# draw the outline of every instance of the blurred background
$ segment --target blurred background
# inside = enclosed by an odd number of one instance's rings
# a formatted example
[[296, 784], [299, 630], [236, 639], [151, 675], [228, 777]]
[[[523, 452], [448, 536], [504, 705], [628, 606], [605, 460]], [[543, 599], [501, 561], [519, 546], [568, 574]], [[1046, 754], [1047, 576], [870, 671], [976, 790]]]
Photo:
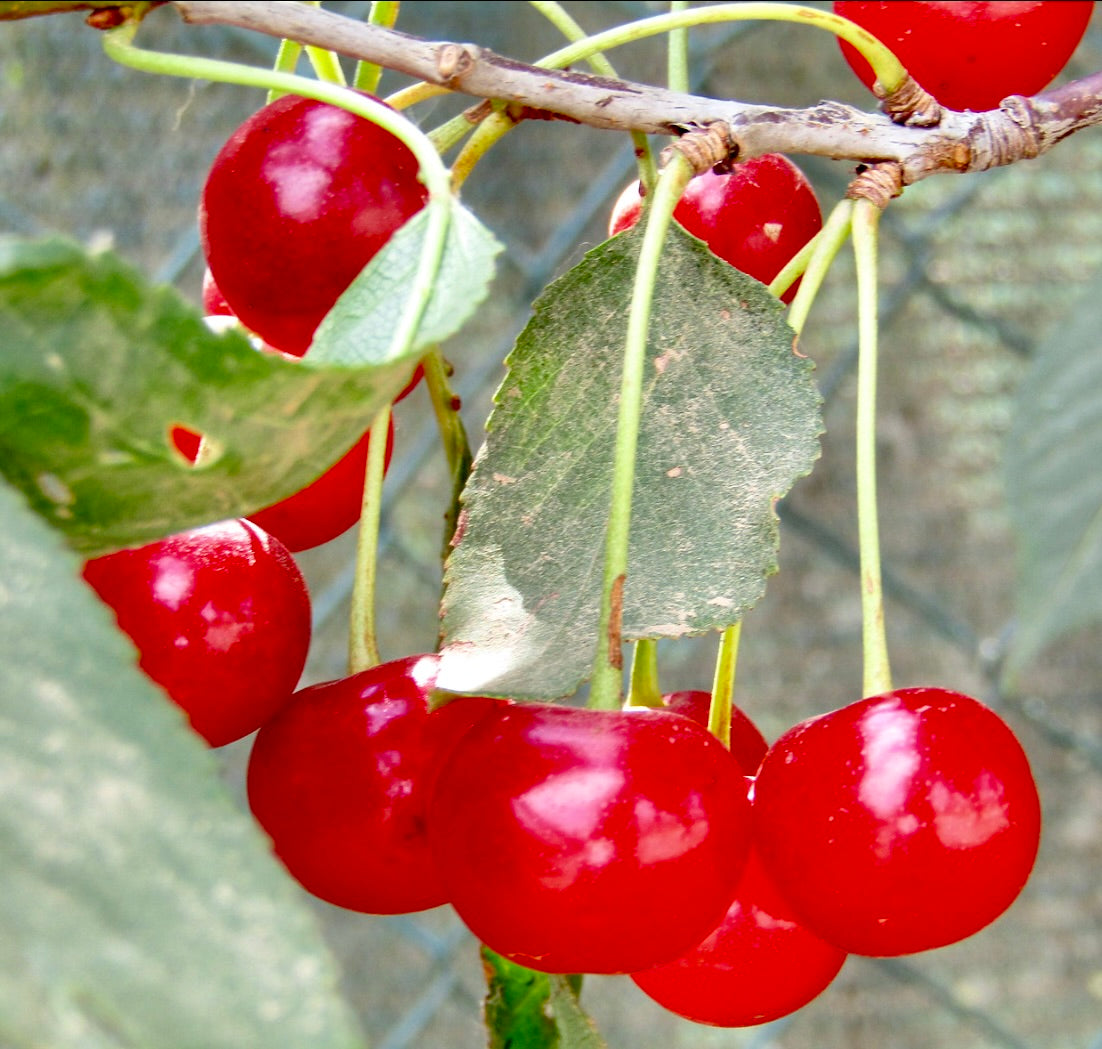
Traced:
[[[1102, 650], [1095, 631], [1081, 631], [1048, 648], [1024, 676], [1020, 695], [999, 695], [995, 672], [1013, 617], [1015, 550], [1005, 508], [1003, 454], [1020, 382], [1037, 343], [1058, 331], [1102, 266], [1102, 130], [1079, 134], [1042, 159], [977, 176], [936, 178], [912, 188], [889, 208], [883, 221], [880, 494], [890, 642], [897, 685], [933, 684], [969, 692], [995, 705], [1018, 733], [1033, 762], [1045, 808], [1045, 834], [1035, 875], [1014, 907], [995, 925], [960, 945], [900, 960], [850, 959], [832, 988], [796, 1015], [758, 1029], [722, 1032], [681, 1021], [648, 1002], [627, 978], [588, 978], [583, 999], [613, 1049], [624, 1047], [908, 1047], [1102, 1049]], [[194, 211], [207, 168], [227, 135], [263, 101], [247, 89], [147, 76], [112, 65], [77, 15], [0, 26], [0, 231], [36, 236], [57, 230], [85, 242], [111, 243], [123, 257], [198, 304], [202, 271]], [[852, 442], [855, 303], [848, 250], [838, 261], [813, 311], [800, 347], [814, 359], [826, 403], [822, 461], [782, 505], [781, 570], [744, 626], [737, 698], [771, 740], [800, 719], [857, 699], [861, 685]], [[540, 288], [604, 238], [610, 204], [634, 173], [627, 136], [534, 121], [502, 140], [464, 186], [464, 199], [506, 246], [492, 295], [473, 322], [446, 347], [474, 444], [503, 371], [501, 363]], [[471, 1049], [486, 1043], [479, 1014], [483, 986], [476, 946], [448, 908], [399, 918], [369, 918], [313, 903], [345, 974], [346, 986], [376, 1049]], [[422, 390], [398, 406], [396, 455], [386, 482], [382, 545], [380, 639], [384, 659], [431, 649], [437, 636], [438, 551], [448, 484], [432, 415]], [[854, 79], [830, 36], [808, 28], [746, 23], [695, 30], [691, 39], [697, 93], [798, 107], [829, 97], [871, 109], [875, 102]], [[397, 28], [432, 39], [476, 42], [522, 60], [536, 60], [562, 40], [528, 3], [406, 2]], [[316, 633], [307, 679], [315, 682], [344, 674], [353, 537], [299, 556], [314, 598]], [[276, 42], [240, 30], [187, 28], [165, 9], [152, 14], [139, 37], [147, 46], [269, 64]], [[663, 685], [668, 689], [710, 686], [715, 638], [662, 646]], [[590, 2], [563, 5], [591, 32], [663, 9], [658, 3]], [[609, 55], [622, 76], [658, 84], [666, 74], [662, 43], [651, 40]], [[844, 192], [851, 166], [798, 157], [827, 212]], [[1097, 15], [1066, 76], [1102, 69], [1102, 17]], [[248, 741], [222, 750], [226, 779], [239, 796]], [[456, 112], [455, 101], [437, 101], [413, 114], [428, 128]], [[362, 18], [367, 2], [325, 5]], [[384, 95], [406, 83], [386, 73]]]

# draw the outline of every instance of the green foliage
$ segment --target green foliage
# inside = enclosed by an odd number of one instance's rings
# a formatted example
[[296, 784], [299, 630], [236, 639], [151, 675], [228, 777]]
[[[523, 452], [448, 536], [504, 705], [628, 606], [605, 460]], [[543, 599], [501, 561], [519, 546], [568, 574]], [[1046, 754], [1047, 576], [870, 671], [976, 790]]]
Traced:
[[419, 268], [429, 222], [428, 208], [417, 213], [392, 236], [341, 297], [319, 327], [309, 354], [312, 363], [377, 364], [387, 363], [393, 334], [402, 324], [404, 312], [421, 292], [428, 298], [411, 343], [405, 348], [402, 357], [422, 355], [429, 347], [456, 333], [485, 297], [494, 274], [494, 259], [502, 247], [478, 219], [453, 198], [450, 202], [450, 216], [441, 265], [428, 289], [421, 286]]
[[[250, 512], [300, 489], [347, 450], [408, 378], [412, 364], [400, 362], [372, 369], [318, 368], [253, 349], [241, 334], [211, 334], [197, 311], [169, 289], [151, 288], [113, 254], [90, 254], [64, 240], [30, 241], [0, 240], [0, 466], [6, 478], [22, 490], [34, 508], [66, 535], [73, 547], [88, 555], [151, 540], [189, 527]], [[170, 443], [170, 429], [178, 424], [209, 437], [211, 455], [194, 470]]]
[[[552, 698], [572, 693], [586, 677], [595, 649], [623, 340], [641, 231], [637, 228], [591, 250], [582, 262], [545, 290], [507, 362], [510, 366], [465, 494], [459, 540], [449, 561], [444, 602], [445, 661], [441, 684], [457, 691], [485, 691], [521, 698]], [[701, 242], [672, 227], [663, 256], [656, 290], [634, 492], [623, 627], [628, 638], [680, 637], [724, 628], [757, 602], [776, 563], [778, 535], [774, 504], [818, 457], [819, 400], [809, 362], [797, 356], [779, 303], [758, 283], [715, 258]]]
[[489, 1049], [604, 1049], [604, 1044], [591, 1020], [582, 1009], [578, 1000], [581, 984], [581, 977], [543, 974], [519, 965], [484, 946], [480, 950], [487, 982], [487, 993], [484, 1009], [487, 1028], [490, 1033]]
[[1021, 384], [1006, 450], [1006, 475], [1010, 514], [1018, 545], [1016, 605], [1017, 622], [1005, 670], [1009, 682], [1048, 644], [1069, 631], [1102, 621], [1102, 477], [1097, 469], [1102, 456], [1102, 423], [1098, 392], [1102, 387], [1102, 277], [1097, 277], [1073, 314], [1037, 349], [1033, 365]]
[[348, 1009], [337, 994], [335, 969], [297, 889], [275, 861], [254, 823], [221, 787], [209, 749], [185, 725], [181, 715], [135, 666], [135, 655], [102, 604], [78, 577], [78, 561], [8, 485], [0, 485], [0, 696], [0, 877], [0, 1041], [5, 1047], [208, 1049], [301, 1049], [352, 1049], [363, 1044]]

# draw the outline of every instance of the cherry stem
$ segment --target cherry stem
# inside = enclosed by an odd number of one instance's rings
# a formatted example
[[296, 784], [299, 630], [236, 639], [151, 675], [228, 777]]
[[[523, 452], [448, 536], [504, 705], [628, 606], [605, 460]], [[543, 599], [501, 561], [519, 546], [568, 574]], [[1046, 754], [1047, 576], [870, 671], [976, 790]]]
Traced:
[[646, 223], [636, 270], [627, 325], [614, 454], [609, 520], [606, 535], [601, 608], [597, 644], [588, 706], [598, 709], [619, 709], [622, 686], [621, 618], [623, 594], [628, 565], [628, 546], [637, 443], [641, 417], [651, 310], [662, 250], [675, 206], [692, 176], [691, 164], [675, 150], [659, 177], [646, 214]]
[[741, 620], [723, 630], [716, 664], [709, 715], [709, 730], [729, 749], [730, 743], [731, 713], [735, 686], [737, 661], [741, 632]]
[[663, 708], [663, 701], [659, 680], [657, 650], [657, 641], [653, 639], [641, 639], [634, 643], [627, 704], [636, 707]]
[[[471, 171], [488, 150], [517, 125], [518, 120], [507, 113], [504, 102], [495, 102], [493, 114], [480, 123], [478, 130], [461, 152], [452, 167], [452, 186], [454, 192], [465, 182]], [[569, 40], [577, 44], [583, 44], [590, 39], [583, 28], [554, 0], [529, 0], [530, 5], [544, 16]], [[639, 164], [639, 179], [648, 186], [653, 184], [656, 171], [648, 137], [643, 132], [632, 132], [631, 136]], [[432, 132], [434, 142], [441, 151], [449, 144], [448, 139], [464, 130], [457, 121], [465, 118], [463, 114]], [[619, 80], [615, 70], [598, 48], [584, 56], [596, 74]]]
[[[690, 89], [689, 50], [689, 37], [687, 28], [671, 30], [668, 36], [667, 45], [667, 85], [670, 90], [688, 94]], [[669, 7], [671, 13], [688, 10], [689, 6], [688, 0], [671, 0]]]
[[472, 455], [468, 436], [459, 411], [459, 401], [449, 385], [447, 365], [438, 350], [434, 349], [425, 355], [421, 362], [449, 471], [452, 487], [450, 504], [445, 516], [445, 532], [443, 541], [442, 558], [447, 559], [458, 520], [460, 509], [460, 497], [471, 469]]
[[377, 577], [377, 557], [382, 499], [382, 489], [386, 466], [386, 455], [392, 408], [388, 404], [376, 416], [371, 426], [360, 519], [357, 535], [355, 575], [351, 601], [349, 641], [349, 673], [354, 674], [380, 664], [381, 660], [377, 640], [376, 605]]
[[[353, 85], [356, 89], [373, 95], [377, 93], [382, 71], [381, 65], [361, 60], [357, 63], [353, 77]], [[400, 5], [399, 0], [373, 0], [367, 20], [369, 24], [389, 29], [393, 28], [397, 20]]]
[[538, 65], [550, 68], [562, 68], [576, 63], [598, 51], [604, 51], [657, 34], [694, 26], [747, 20], [792, 22], [825, 30], [852, 45], [871, 66], [878, 80], [889, 93], [900, 86], [908, 73], [891, 51], [860, 26], [831, 12], [796, 4], [772, 2], [742, 2], [689, 8], [634, 21], [599, 33], [557, 51], [541, 60]]
[[768, 289], [776, 298], [781, 298], [790, 287], [806, 270], [808, 264], [816, 249], [821, 237], [821, 231], [811, 238], [786, 264], [768, 285]]
[[[790, 327], [799, 335], [802, 331], [808, 316], [826, 275], [837, 254], [850, 235], [853, 211], [853, 201], [847, 198], [837, 204], [820, 231], [799, 254], [810, 249], [810, 254], [805, 267], [801, 284], [790, 306], [787, 320]], [[769, 287], [772, 292], [780, 284], [780, 274]]]
[[876, 398], [878, 343], [878, 232], [880, 209], [869, 200], [861, 199], [854, 204], [852, 225], [857, 281], [858, 329], [858, 362], [856, 418], [856, 472], [858, 532], [861, 577], [864, 696], [877, 695], [891, 690], [891, 676], [885, 627], [877, 505], [876, 466]]

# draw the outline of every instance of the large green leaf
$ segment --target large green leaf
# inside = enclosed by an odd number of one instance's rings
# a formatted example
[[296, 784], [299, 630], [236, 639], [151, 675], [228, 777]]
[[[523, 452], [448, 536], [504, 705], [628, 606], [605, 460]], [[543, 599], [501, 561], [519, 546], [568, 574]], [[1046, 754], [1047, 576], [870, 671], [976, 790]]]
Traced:
[[453, 335], [484, 300], [494, 273], [494, 260], [502, 246], [478, 219], [455, 199], [449, 198], [450, 216], [443, 255], [431, 287], [423, 290], [418, 283], [420, 261], [429, 224], [429, 209], [422, 209], [398, 230], [343, 294], [317, 330], [310, 352], [311, 361], [356, 364], [383, 364], [393, 350], [392, 338], [411, 299], [425, 290], [428, 299], [411, 343], [404, 352], [422, 355], [428, 347]]
[[578, 1000], [581, 984], [581, 976], [549, 975], [526, 968], [483, 946], [481, 952], [487, 985], [484, 1014], [489, 1036], [489, 1049], [604, 1049], [605, 1045], [591, 1019], [583, 1010]]
[[1006, 477], [1010, 516], [1017, 540], [1017, 623], [1006, 665], [1008, 682], [1049, 643], [1070, 630], [1102, 621], [1102, 475], [1098, 468], [1102, 455], [1102, 284], [1101, 275], [1067, 320], [1038, 348], [1032, 366], [1022, 382], [1015, 409], [1014, 424], [1006, 445]]
[[0, 798], [0, 1042], [4, 1047], [188, 1049], [346, 1049], [363, 1044], [348, 1009], [337, 994], [335, 970], [298, 891], [273, 858], [258, 829], [222, 789], [211, 754], [171, 704], [136, 668], [134, 652], [102, 605], [78, 577], [79, 562], [9, 486], [0, 482]]
[[[64, 240], [33, 242], [0, 239], [0, 470], [77, 549], [89, 554], [146, 541], [184, 528], [250, 512], [304, 486], [338, 458], [364, 432], [376, 411], [400, 390], [413, 368], [411, 359], [375, 368], [319, 367], [254, 350], [241, 334], [212, 335], [197, 312], [168, 288], [151, 288], [111, 253], [91, 254]], [[168, 432], [176, 424], [207, 435], [209, 455], [200, 468], [192, 468], [173, 447]]]
[[[443, 610], [445, 643], [441, 686], [460, 692], [490, 692], [528, 698], [551, 698], [572, 693], [586, 677], [595, 649], [622, 351], [641, 231], [633, 230], [600, 245], [543, 293], [515, 348], [466, 491], [458, 541], [449, 560]], [[808, 361], [797, 356], [780, 304], [758, 283], [715, 258], [702, 243], [674, 226], [670, 231], [658, 278], [648, 351], [649, 358], [635, 482], [623, 625], [625, 637], [678, 637], [727, 627], [759, 599], [776, 564], [778, 533], [774, 504], [818, 457], [819, 399]]]

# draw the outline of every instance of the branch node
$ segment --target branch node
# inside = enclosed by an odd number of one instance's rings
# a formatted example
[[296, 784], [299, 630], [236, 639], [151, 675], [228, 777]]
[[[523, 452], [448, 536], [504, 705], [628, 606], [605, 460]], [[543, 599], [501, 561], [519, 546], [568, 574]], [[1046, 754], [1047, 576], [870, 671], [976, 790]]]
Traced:
[[460, 81], [474, 66], [476, 62], [476, 56], [468, 45], [447, 43], [440, 48], [436, 60], [437, 72], [441, 84], [455, 90]]
[[662, 158], [665, 162], [672, 151], [680, 153], [690, 164], [695, 176], [711, 170], [722, 174], [730, 171], [739, 151], [739, 145], [733, 135], [730, 125], [723, 120], [705, 125], [687, 124], [674, 126], [674, 130], [681, 132], [681, 137], [663, 152]]
[[902, 195], [904, 183], [904, 169], [900, 163], [893, 161], [858, 166], [856, 176], [847, 188], [846, 197], [854, 200], [865, 199], [870, 201], [882, 212], [891, 200]]
[[940, 123], [943, 113], [941, 105], [908, 74], [896, 90], [888, 93], [879, 81], [873, 85], [874, 94], [881, 100], [881, 108], [891, 119], [895, 123], [912, 127], [935, 127]]

